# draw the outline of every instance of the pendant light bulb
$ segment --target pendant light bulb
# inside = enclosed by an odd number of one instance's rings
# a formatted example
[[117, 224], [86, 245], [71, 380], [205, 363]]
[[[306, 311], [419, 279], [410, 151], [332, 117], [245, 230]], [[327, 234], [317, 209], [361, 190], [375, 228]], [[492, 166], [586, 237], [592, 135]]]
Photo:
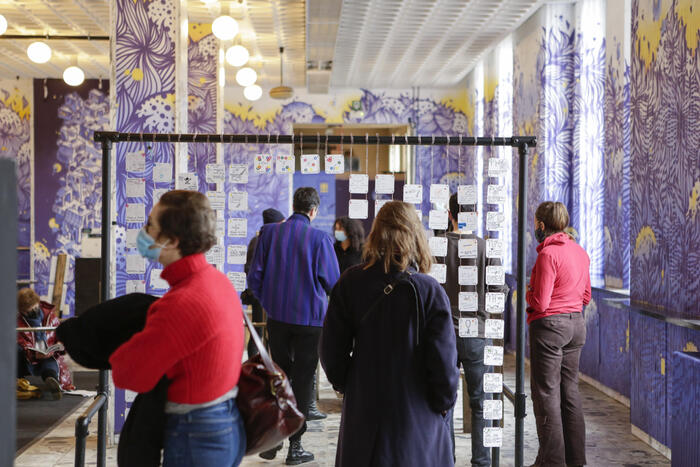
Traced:
[[6, 18], [2, 15], [0, 13], [0, 35], [4, 34], [7, 30], [8, 24]]
[[233, 39], [239, 31], [239, 27], [237, 21], [230, 16], [224, 15], [216, 18], [212, 24], [212, 31], [215, 36], [219, 39], [224, 41]]
[[247, 100], [251, 101], [255, 101], [261, 98], [263, 92], [261, 87], [257, 84], [253, 84], [244, 88], [244, 96]]
[[63, 75], [63, 79], [68, 85], [73, 86], [78, 86], [84, 82], [85, 75], [82, 69], [77, 66], [69, 66], [64, 70]]
[[249, 67], [245, 67], [240, 69], [236, 74], [236, 80], [238, 84], [244, 87], [247, 87], [252, 85], [256, 82], [257, 78], [257, 73], [253, 69]]
[[248, 61], [250, 56], [248, 50], [244, 47], [240, 45], [236, 45], [229, 48], [226, 52], [226, 60], [231, 66], [238, 67], [245, 65]]
[[48, 62], [51, 58], [52, 52], [50, 47], [46, 43], [42, 42], [33, 42], [28, 46], [27, 50], [27, 54], [30, 60], [36, 63], [44, 63]]

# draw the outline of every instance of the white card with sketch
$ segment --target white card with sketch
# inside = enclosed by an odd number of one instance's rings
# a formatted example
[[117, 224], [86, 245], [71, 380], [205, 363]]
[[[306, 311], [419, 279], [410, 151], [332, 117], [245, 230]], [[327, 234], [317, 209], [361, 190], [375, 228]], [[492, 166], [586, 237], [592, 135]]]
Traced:
[[325, 172], [328, 174], [340, 174], [344, 173], [344, 154], [329, 154], [325, 156]]
[[429, 228], [436, 230], [447, 230], [448, 226], [448, 211], [440, 210], [431, 210], [429, 214]]
[[249, 176], [249, 169], [247, 164], [230, 164], [229, 167], [229, 180], [231, 183], [242, 184], [247, 184]]
[[295, 163], [295, 159], [294, 155], [277, 155], [276, 160], [276, 174], [289, 174], [294, 173]]
[[503, 204], [506, 199], [506, 187], [503, 185], [488, 185], [487, 190], [487, 203], [492, 204]]
[[272, 155], [268, 154], [259, 154], [255, 156], [254, 165], [255, 173], [262, 174], [267, 174], [272, 172], [273, 164]]
[[498, 420], [502, 419], [503, 413], [503, 408], [502, 401], [497, 399], [485, 399], [483, 402], [483, 419], [488, 420]]
[[484, 346], [484, 365], [489, 366], [503, 366], [503, 346]]
[[378, 174], [375, 178], [375, 194], [394, 194], [394, 175], [388, 174]]
[[505, 271], [503, 266], [486, 266], [486, 285], [504, 285], [505, 281]]
[[130, 249], [134, 249], [137, 248], [137, 240], [140, 229], [126, 229], [126, 247]]
[[475, 232], [478, 228], [478, 216], [476, 212], [458, 212], [458, 226], [460, 230]]
[[431, 268], [429, 275], [436, 279], [439, 283], [444, 284], [446, 281], [446, 265], [444, 264], [434, 263]]
[[177, 188], [184, 190], [198, 191], [198, 177], [196, 173], [179, 173], [178, 176], [178, 181]]
[[459, 300], [458, 307], [459, 311], [469, 312], [473, 312], [478, 311], [478, 292], [459, 292]]
[[145, 179], [141, 178], [126, 178], [126, 196], [129, 198], [140, 198], [145, 197]]
[[478, 270], [477, 266], [459, 266], [458, 271], [458, 285], [473, 286], [478, 284]]
[[446, 184], [431, 184], [430, 189], [430, 202], [434, 204], [441, 205], [447, 207], [449, 200], [450, 193], [449, 192], [449, 186]]
[[502, 447], [502, 439], [503, 435], [502, 428], [498, 427], [484, 427], [483, 432], [483, 447]]
[[350, 199], [349, 202], [349, 217], [352, 219], [368, 219], [368, 201], [363, 199]]
[[484, 337], [491, 339], [504, 339], [504, 321], [500, 319], [487, 319], [485, 322], [485, 333]]
[[234, 237], [243, 238], [247, 236], [247, 218], [228, 218], [228, 237]]
[[126, 210], [125, 217], [126, 223], [145, 223], [146, 219], [145, 209], [145, 205], [142, 203], [134, 203], [130, 204], [126, 204]]
[[206, 173], [206, 179], [207, 183], [224, 183], [226, 176], [225, 164], [207, 164], [205, 169]]
[[472, 205], [477, 204], [477, 185], [458, 185], [458, 204], [463, 205]]
[[137, 151], [135, 152], [127, 153], [125, 157], [126, 159], [126, 172], [141, 172], [145, 171], [145, 165], [146, 157], [144, 151]]
[[458, 254], [459, 258], [472, 259], [477, 258], [478, 248], [478, 243], [476, 238], [469, 238], [465, 239], [460, 239], [458, 242]]
[[155, 162], [153, 170], [153, 181], [157, 183], [162, 183], [169, 182], [173, 181], [172, 164], [168, 163], [163, 163]]
[[487, 292], [485, 299], [485, 308], [488, 313], [496, 314], [503, 313], [505, 308], [505, 294], [498, 292]]
[[146, 269], [145, 258], [138, 254], [132, 255], [126, 255], [126, 272], [129, 274], [144, 274]]
[[228, 272], [226, 275], [234, 287], [237, 292], [242, 292], [246, 287], [246, 274], [243, 272]]
[[222, 191], [207, 191], [207, 197], [209, 200], [211, 208], [215, 210], [225, 210], [226, 204], [226, 193]]
[[508, 169], [507, 160], [503, 158], [489, 158], [488, 165], [488, 177], [498, 177], [507, 174]]
[[208, 262], [213, 265], [220, 265], [224, 264], [224, 247], [220, 245], [214, 245], [204, 254]]
[[227, 250], [227, 264], [245, 264], [247, 255], [247, 245], [228, 245]]
[[458, 321], [458, 333], [459, 337], [464, 338], [471, 338], [478, 337], [478, 319], [474, 317], [461, 317]]
[[503, 231], [505, 224], [505, 215], [503, 212], [489, 211], [486, 218], [486, 229], [490, 231]]
[[503, 241], [500, 239], [486, 239], [486, 258], [502, 258], [503, 254]]
[[137, 293], [146, 293], [146, 284], [145, 280], [126, 280], [126, 294]]
[[436, 257], [443, 257], [447, 256], [447, 250], [448, 242], [447, 238], [443, 237], [430, 237], [429, 240], [429, 246], [431, 250], [432, 255]]
[[423, 191], [422, 185], [416, 184], [405, 184], [403, 188], [403, 201], [410, 204], [418, 204], [422, 203]]
[[503, 389], [503, 375], [500, 373], [485, 373], [483, 379], [483, 389], [485, 393], [501, 393]]
[[351, 174], [349, 180], [349, 192], [353, 194], [368, 194], [368, 174]]
[[301, 156], [301, 170], [303, 174], [316, 174], [320, 173], [320, 158], [318, 154], [306, 154]]
[[229, 194], [229, 211], [248, 211], [248, 193], [240, 191], [230, 191]]

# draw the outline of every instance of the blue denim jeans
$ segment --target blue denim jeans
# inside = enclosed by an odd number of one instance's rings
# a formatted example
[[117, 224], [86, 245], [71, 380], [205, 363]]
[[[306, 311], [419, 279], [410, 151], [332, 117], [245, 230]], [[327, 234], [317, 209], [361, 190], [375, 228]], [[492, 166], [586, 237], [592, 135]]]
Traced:
[[[483, 420], [483, 399], [491, 399], [491, 395], [483, 392], [483, 374], [491, 371], [491, 367], [484, 366], [483, 361], [485, 345], [490, 345], [490, 339], [476, 338], [457, 338], [458, 363], [463, 367], [471, 414], [471, 466], [486, 467], [491, 465], [491, 448], [483, 447], [483, 428], [492, 425], [490, 420]], [[453, 428], [453, 419], [451, 419], [451, 428]], [[454, 438], [454, 428], [452, 434]]]
[[246, 436], [243, 421], [238, 409], [235, 399], [230, 399], [213, 406], [194, 410], [186, 414], [167, 414], [164, 442], [164, 448], [163, 467], [236, 467], [241, 463], [246, 447]]

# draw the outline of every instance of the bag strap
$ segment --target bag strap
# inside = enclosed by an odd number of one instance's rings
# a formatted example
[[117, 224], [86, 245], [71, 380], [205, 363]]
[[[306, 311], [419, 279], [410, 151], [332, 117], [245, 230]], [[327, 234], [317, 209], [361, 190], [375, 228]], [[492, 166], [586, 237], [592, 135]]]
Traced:
[[268, 371], [273, 374], [278, 373], [260, 337], [254, 327], [252, 323], [245, 312], [245, 311], [242, 312], [247, 327], [258, 351], [260, 354], [264, 365]]

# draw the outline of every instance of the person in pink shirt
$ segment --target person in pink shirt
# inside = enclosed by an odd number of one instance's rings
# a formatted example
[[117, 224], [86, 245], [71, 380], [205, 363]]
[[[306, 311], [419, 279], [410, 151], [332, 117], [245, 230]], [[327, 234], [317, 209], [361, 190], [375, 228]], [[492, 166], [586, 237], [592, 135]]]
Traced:
[[586, 326], [581, 312], [591, 299], [591, 290], [588, 253], [563, 230], [569, 225], [569, 215], [563, 203], [547, 201], [539, 205], [535, 214], [535, 235], [539, 243], [537, 247], [538, 256], [532, 271], [527, 293], [531, 373], [531, 390], [539, 443], [539, 450], [534, 466], [539, 467], [581, 466], [586, 464], [585, 451], [585, 424], [578, 386], [579, 357], [586, 338]]

